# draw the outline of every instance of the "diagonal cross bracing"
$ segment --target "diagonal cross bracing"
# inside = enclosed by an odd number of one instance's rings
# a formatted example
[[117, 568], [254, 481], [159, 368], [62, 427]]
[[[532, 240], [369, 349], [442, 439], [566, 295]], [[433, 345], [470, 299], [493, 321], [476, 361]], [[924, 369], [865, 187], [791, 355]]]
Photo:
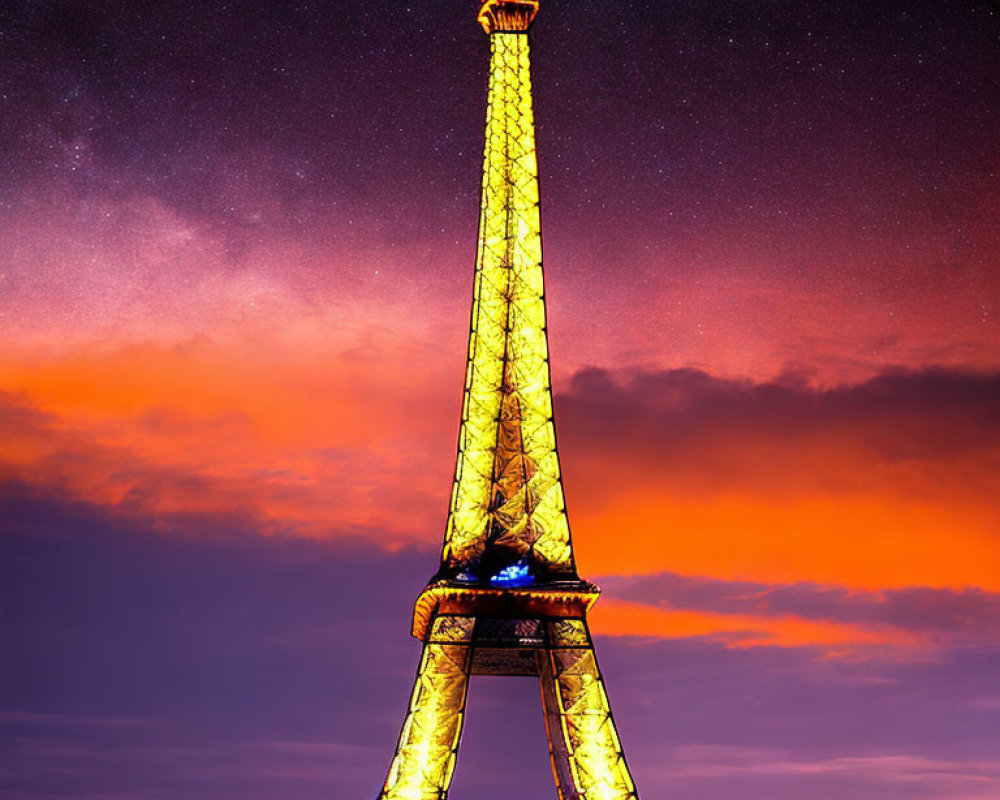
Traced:
[[538, 575], [575, 576], [552, 417], [528, 38], [524, 33], [492, 33], [479, 240], [465, 390], [456, 473], [442, 557], [443, 568], [454, 572], [477, 569], [488, 546], [496, 558], [501, 551], [509, 564], [525, 558]]

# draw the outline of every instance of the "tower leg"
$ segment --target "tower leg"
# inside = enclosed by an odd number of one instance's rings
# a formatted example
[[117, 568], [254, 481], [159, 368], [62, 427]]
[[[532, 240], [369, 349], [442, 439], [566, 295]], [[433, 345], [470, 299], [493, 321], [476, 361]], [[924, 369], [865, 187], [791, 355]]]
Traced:
[[408, 710], [384, 787], [379, 796], [380, 800], [445, 800], [453, 772], [464, 716], [471, 662], [471, 619], [442, 617], [435, 620], [432, 634], [425, 643]]
[[540, 681], [552, 762], [560, 800], [636, 800], [637, 796], [620, 744], [586, 622], [582, 619], [567, 619], [548, 622], [548, 648], [539, 654]]

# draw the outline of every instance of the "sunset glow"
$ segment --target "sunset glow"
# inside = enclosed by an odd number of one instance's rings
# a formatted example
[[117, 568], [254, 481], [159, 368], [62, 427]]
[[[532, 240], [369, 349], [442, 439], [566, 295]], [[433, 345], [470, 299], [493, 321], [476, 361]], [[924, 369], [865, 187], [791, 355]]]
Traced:
[[[471, 4], [66, 3], [16, 2], [0, 30], [12, 53], [1, 82], [4, 196], [0, 204], [0, 493], [3, 605], [0, 723], [13, 755], [0, 766], [0, 793], [12, 800], [46, 797], [273, 800], [376, 796], [419, 650], [406, 636], [413, 601], [437, 565], [448, 514], [469, 337], [488, 48]], [[629, 764], [643, 797], [685, 800], [992, 800], [1000, 795], [997, 672], [1000, 667], [1000, 258], [997, 13], [982, 4], [665, 4], [543, 1], [532, 42], [549, 338], [556, 437], [578, 572], [604, 588], [591, 622]], [[454, 800], [506, 798], [512, 762], [526, 785], [549, 792], [552, 778], [532, 736], [503, 726], [537, 712], [537, 694], [510, 702], [486, 680], [469, 707], [487, 710], [457, 765]]]

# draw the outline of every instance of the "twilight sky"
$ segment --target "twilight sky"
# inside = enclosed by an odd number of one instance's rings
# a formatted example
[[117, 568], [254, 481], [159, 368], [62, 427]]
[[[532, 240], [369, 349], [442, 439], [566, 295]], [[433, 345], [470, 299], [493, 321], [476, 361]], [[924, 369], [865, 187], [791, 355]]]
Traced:
[[[266, 800], [375, 797], [389, 763], [420, 650], [407, 634], [412, 601], [437, 565], [457, 438], [475, 243], [488, 45], [470, 0], [248, 2], [13, 0], [0, 9], [0, 731], [0, 798]], [[642, 796], [689, 800], [996, 800], [1000, 795], [1000, 167], [1000, 15], [986, 2], [544, 0], [532, 37], [555, 406], [569, 511], [580, 570], [606, 590], [592, 620], [620, 733]], [[554, 797], [536, 685], [528, 679], [476, 679], [452, 798]]]

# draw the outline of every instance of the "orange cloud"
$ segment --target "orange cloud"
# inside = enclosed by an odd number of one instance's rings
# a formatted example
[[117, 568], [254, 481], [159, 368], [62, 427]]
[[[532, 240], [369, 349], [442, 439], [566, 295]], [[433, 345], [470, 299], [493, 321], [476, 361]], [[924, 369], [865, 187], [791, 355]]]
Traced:
[[764, 383], [723, 379], [693, 370], [623, 374], [591, 369], [574, 377], [570, 392], [558, 398], [567, 492], [577, 552], [582, 568], [590, 574], [646, 574], [659, 571], [770, 583], [814, 582], [872, 589], [911, 586], [1000, 588], [1000, 474], [1000, 427], [996, 422], [997, 377], [936, 370], [887, 374], [863, 383], [823, 391], [793, 380]]
[[842, 654], [868, 647], [915, 647], [924, 643], [923, 639], [914, 634], [885, 627], [877, 629], [854, 624], [809, 620], [792, 614], [778, 617], [719, 613], [658, 607], [616, 599], [606, 598], [597, 604], [591, 616], [593, 632], [604, 635], [667, 638], [711, 637], [724, 641], [728, 647], [778, 646], [783, 647], [822, 647], [832, 654]]
[[438, 364], [419, 348], [385, 335], [371, 334], [366, 340], [302, 357], [291, 348], [218, 345], [203, 339], [175, 347], [147, 345], [44, 356], [7, 357], [0, 365], [0, 384], [11, 392], [6, 416], [8, 445], [0, 459], [0, 475], [54, 488], [93, 503], [125, 506], [144, 514], [227, 513], [255, 516], [263, 530], [293, 530], [315, 536], [355, 528], [380, 528], [391, 542], [417, 531], [436, 530], [445, 505], [439, 491], [447, 485], [453, 438], [445, 434], [448, 405], [439, 395]]
[[974, 585], [992, 591], [1000, 590], [1000, 511], [983, 501], [976, 505], [910, 502], [888, 495], [848, 495], [815, 493], [795, 500], [728, 494], [690, 499], [645, 488], [618, 495], [603, 509], [574, 516], [574, 541], [582, 568], [593, 574], [647, 574], [663, 571], [769, 583], [813, 582], [869, 589], [916, 586], [961, 588]]
[[[807, 582], [871, 589], [920, 586], [1000, 590], [1000, 514], [996, 502], [997, 433], [988, 414], [992, 383], [959, 375], [922, 375], [877, 381], [824, 394], [800, 385], [726, 381], [693, 371], [648, 375], [631, 386], [585, 373], [557, 401], [569, 506], [579, 562], [584, 575], [672, 573], [771, 583]], [[364, 333], [327, 342], [272, 339], [217, 342], [206, 338], [171, 347], [150, 344], [47, 353], [8, 353], [0, 359], [0, 384], [11, 391], [0, 476], [59, 490], [75, 498], [149, 516], [196, 513], [251, 517], [259, 530], [315, 536], [364, 531], [388, 547], [415, 539], [436, 547], [442, 533], [458, 417], [459, 382], [436, 350], [409, 337], [369, 328]]]

